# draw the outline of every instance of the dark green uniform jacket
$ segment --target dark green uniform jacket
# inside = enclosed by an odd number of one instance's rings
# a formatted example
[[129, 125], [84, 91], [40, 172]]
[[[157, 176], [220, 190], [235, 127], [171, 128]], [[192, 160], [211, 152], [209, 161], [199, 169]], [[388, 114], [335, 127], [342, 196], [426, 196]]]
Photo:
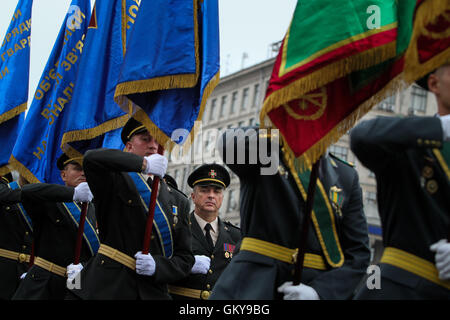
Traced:
[[[0, 181], [0, 249], [2, 249], [15, 252], [19, 254], [30, 255], [32, 243], [32, 233], [21, 213], [16, 203], [20, 202], [20, 189], [13, 190], [9, 188], [6, 181], [2, 179]], [[29, 263], [22, 259], [13, 260], [5, 257], [0, 257], [0, 299], [11, 299], [20, 282], [20, 276], [28, 270]]]
[[[31, 217], [33, 225], [34, 247], [35, 257], [39, 257], [64, 268], [74, 262], [77, 231], [77, 227], [62, 203], [73, 201], [74, 188], [60, 185], [39, 183], [26, 185], [22, 188], [21, 197], [22, 204]], [[66, 278], [51, 272], [34, 264], [30, 269], [14, 295], [13, 300], [33, 300], [64, 299], [66, 295]], [[92, 255], [87, 245], [82, 245], [80, 257], [80, 262], [86, 262]], [[94, 206], [90, 204], [87, 214], [87, 217], [95, 227], [95, 213]]]
[[[231, 170], [239, 176], [241, 185], [240, 199], [241, 230], [243, 239], [249, 237], [292, 249], [298, 248], [299, 233], [302, 228], [304, 202], [293, 177], [280, 158], [275, 155], [272, 159], [280, 159], [278, 170], [275, 174], [269, 175], [261, 174], [261, 164], [239, 164], [235, 158], [232, 164], [225, 154], [236, 146], [242, 146], [242, 140], [227, 136], [228, 132], [224, 136], [224, 145], [222, 156]], [[327, 194], [332, 186], [338, 188], [343, 201], [341, 205], [341, 213], [333, 211], [337, 233], [345, 260], [341, 267], [334, 268], [328, 265], [325, 270], [304, 268], [302, 282], [314, 288], [322, 299], [351, 299], [354, 290], [365, 274], [370, 258], [368, 231], [361, 198], [361, 190], [356, 169], [337, 159], [332, 160], [328, 156], [322, 160], [319, 175]], [[255, 252], [243, 250], [241, 246], [241, 250], [222, 274], [213, 291], [210, 299], [282, 299], [282, 295], [277, 292], [277, 288], [286, 281], [292, 281], [293, 265]], [[324, 254], [312, 222], [309, 228], [306, 252], [318, 255], [324, 258]], [[252, 141], [258, 133], [247, 132], [245, 148], [247, 154], [254, 146]]]
[[[440, 121], [437, 117], [425, 117], [395, 118], [382, 117], [363, 122], [351, 131], [351, 149], [363, 164], [376, 174], [378, 205], [381, 222], [384, 247], [391, 247], [405, 251], [427, 261], [434, 266], [434, 253], [429, 248], [431, 244], [447, 238], [450, 226], [450, 192], [449, 179], [432, 148], [441, 148], [443, 144], [443, 133]], [[450, 297], [450, 291], [413, 273], [388, 264], [381, 263], [381, 289], [376, 290], [363, 287], [358, 295], [358, 299], [441, 299]]]
[[[197, 298], [207, 299], [216, 282], [222, 273], [229, 264], [237, 251], [237, 245], [240, 239], [240, 229], [228, 222], [224, 222], [218, 217], [219, 234], [213, 251], [211, 252], [207, 244], [205, 236], [192, 212], [190, 217], [192, 236], [192, 246], [194, 255], [204, 255], [211, 258], [210, 269], [206, 275], [202, 274], [191, 274], [186, 278], [172, 285], [182, 288], [186, 288], [200, 290], [200, 294]], [[172, 294], [174, 299], [191, 299], [184, 295], [180, 295]]]
[[[158, 200], [168, 219], [173, 242], [173, 254], [170, 258], [163, 255], [162, 248], [154, 226], [150, 246], [150, 252], [156, 263], [155, 275], [151, 276], [138, 275], [135, 271], [120, 263], [102, 254], [98, 253], [81, 272], [81, 289], [73, 289], [72, 293], [83, 299], [132, 299], [170, 299], [168, 292], [167, 283], [173, 282], [183, 278], [188, 274], [195, 261], [191, 249], [191, 235], [188, 218], [190, 205], [186, 197], [176, 190], [169, 187], [162, 181], [158, 190]], [[83, 166], [89, 185], [94, 196], [95, 205], [101, 243], [113, 248], [133, 258], [138, 251], [142, 251], [144, 236], [148, 213], [144, 207], [135, 185], [128, 172], [141, 172], [143, 158], [134, 154], [110, 149], [99, 149], [90, 151], [85, 154]], [[177, 213], [177, 220], [173, 213], [175, 209]]]

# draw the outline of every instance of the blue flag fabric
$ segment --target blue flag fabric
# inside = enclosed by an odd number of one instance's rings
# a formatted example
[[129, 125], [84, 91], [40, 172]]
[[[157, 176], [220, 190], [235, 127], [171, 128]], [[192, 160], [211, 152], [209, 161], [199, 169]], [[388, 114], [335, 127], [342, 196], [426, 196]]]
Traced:
[[8, 164], [10, 156], [24, 119], [24, 113], [27, 107], [29, 80], [30, 50], [31, 17], [32, 9], [32, 0], [20, 0], [15, 10], [7, 32], [0, 48], [0, 142], [2, 146], [0, 149], [0, 175], [4, 175], [10, 171]]
[[34, 183], [38, 182], [55, 183], [63, 184], [56, 163], [58, 157], [62, 154], [61, 145], [64, 120], [64, 114], [68, 112], [75, 84], [84, 44], [84, 40], [87, 30], [91, 11], [90, 0], [73, 0], [66, 15], [51, 53], [41, 77], [23, 127], [13, 151], [10, 162], [12, 166], [18, 171], [29, 181]]
[[138, 12], [141, 1], [133, 0], [97, 0], [92, 13], [91, 21], [77, 78], [77, 85], [74, 90], [70, 112], [71, 116], [67, 117], [61, 147], [69, 156], [80, 157], [86, 150], [102, 147], [121, 148], [120, 130], [129, 118], [127, 111], [123, 111], [114, 101], [114, 92], [126, 48], [127, 36], [131, 30]]
[[[154, 0], [142, 2], [136, 22], [129, 39], [128, 47], [115, 94], [115, 99], [124, 110], [128, 110], [131, 101], [133, 108], [132, 113], [165, 148], [172, 148], [176, 144], [181, 145], [185, 143], [194, 126], [195, 121], [201, 120], [206, 100], [218, 83], [220, 66], [219, 53], [218, 0], [196, 0], [169, 2], [162, 0]], [[195, 135], [191, 135], [190, 143]]]

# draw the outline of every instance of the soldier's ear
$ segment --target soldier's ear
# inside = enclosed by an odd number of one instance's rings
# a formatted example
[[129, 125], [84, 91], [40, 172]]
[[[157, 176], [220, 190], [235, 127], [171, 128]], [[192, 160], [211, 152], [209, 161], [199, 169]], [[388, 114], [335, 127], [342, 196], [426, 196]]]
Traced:
[[62, 182], [66, 182], [66, 174], [65, 170], [61, 170], [60, 173], [61, 179], [64, 181]]

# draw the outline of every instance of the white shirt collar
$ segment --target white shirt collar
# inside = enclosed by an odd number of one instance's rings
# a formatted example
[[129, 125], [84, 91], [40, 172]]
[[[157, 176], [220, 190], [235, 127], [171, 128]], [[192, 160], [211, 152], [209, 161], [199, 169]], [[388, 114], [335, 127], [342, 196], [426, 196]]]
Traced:
[[[194, 215], [197, 222], [204, 233], [206, 233], [205, 232], [204, 228], [207, 223], [209, 223], [206, 221], [194, 212]], [[217, 233], [218, 229], [218, 219], [217, 217], [211, 222], [209, 222], [211, 224], [212, 229], [211, 231], [215, 233]]]

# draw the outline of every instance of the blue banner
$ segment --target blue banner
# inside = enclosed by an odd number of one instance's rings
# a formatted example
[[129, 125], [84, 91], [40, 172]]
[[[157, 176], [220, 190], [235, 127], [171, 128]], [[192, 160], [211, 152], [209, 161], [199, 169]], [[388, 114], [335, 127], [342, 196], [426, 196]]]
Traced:
[[140, 1], [136, 0], [97, 0], [92, 15], [91, 23], [89, 29], [77, 79], [77, 85], [74, 91], [70, 112], [71, 116], [67, 118], [61, 148], [69, 155], [76, 157], [90, 149], [102, 147], [119, 148], [123, 146], [120, 139], [120, 130], [129, 118], [128, 111], [124, 111], [114, 102], [114, 92], [123, 58], [126, 50], [127, 36], [132, 30], [138, 14]]
[[[196, 0], [170, 2], [162, 0], [142, 2], [137, 19], [128, 43], [128, 47], [115, 94], [115, 98], [125, 112], [133, 102], [133, 117], [142, 122], [161, 145], [171, 148], [176, 144], [183, 145], [194, 126], [195, 121], [201, 120], [206, 100], [218, 83], [220, 66], [219, 51], [218, 0]], [[190, 143], [195, 135], [191, 135]]]
[[10, 170], [7, 166], [24, 118], [24, 113], [27, 107], [29, 80], [30, 50], [31, 19], [32, 7], [32, 0], [20, 0], [15, 10], [8, 29], [0, 48], [0, 142], [2, 146], [0, 149], [0, 175], [7, 174]]
[[22, 130], [16, 144], [10, 161], [12, 166], [24, 176], [30, 182], [56, 183], [63, 184], [56, 162], [62, 152], [60, 148], [64, 122], [64, 114], [68, 113], [76, 81], [76, 77], [80, 62], [91, 11], [90, 0], [73, 0], [65, 17], [52, 51], [42, 74]]

